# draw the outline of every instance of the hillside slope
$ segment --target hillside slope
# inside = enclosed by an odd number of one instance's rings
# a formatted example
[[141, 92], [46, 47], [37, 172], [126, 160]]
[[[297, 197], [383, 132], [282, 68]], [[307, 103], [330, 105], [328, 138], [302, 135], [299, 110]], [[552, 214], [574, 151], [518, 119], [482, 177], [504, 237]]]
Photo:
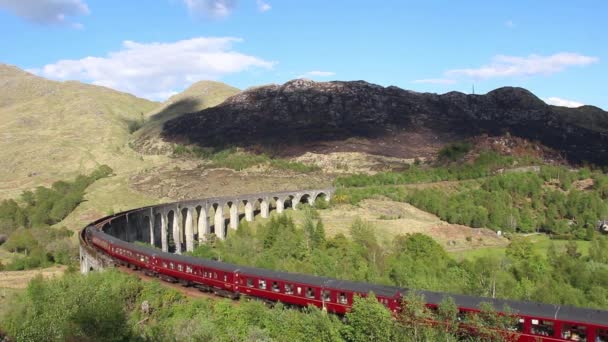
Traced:
[[99, 164], [107, 164], [118, 171], [128, 167], [136, 158], [136, 154], [125, 146], [129, 136], [129, 122], [139, 120], [143, 114], [157, 107], [158, 103], [139, 98], [107, 88], [72, 81], [64, 82], [51, 81], [28, 73], [15, 67], [0, 64], [0, 161], [0, 198], [12, 197], [24, 189], [40, 185], [47, 185], [55, 180], [71, 178], [77, 174], [89, 171]]
[[402, 157], [417, 157], [416, 151], [403, 150], [403, 154], [397, 154], [405, 145], [425, 147], [435, 142], [446, 142], [483, 134], [498, 135], [508, 132], [515, 136], [538, 141], [563, 153], [572, 161], [589, 161], [602, 164], [608, 162], [608, 114], [599, 108], [588, 106], [572, 109], [550, 106], [525, 89], [510, 87], [499, 88], [484, 95], [467, 95], [456, 91], [440, 95], [408, 91], [397, 87], [384, 87], [362, 81], [344, 82], [321, 82], [299, 79], [282, 84], [252, 88], [233, 96], [218, 106], [169, 120], [164, 126], [163, 135], [167, 140], [208, 146], [219, 145], [235, 145], [248, 146], [260, 144], [276, 149], [282, 146], [313, 146], [324, 143], [335, 145], [355, 137], [363, 137], [377, 141], [371, 144], [371, 153], [392, 155]]
[[167, 121], [178, 117], [183, 114], [197, 112], [207, 108], [215, 106], [221, 103], [229, 97], [238, 93], [239, 89], [230, 86], [220, 82], [210, 81], [198, 81], [182, 92], [171, 97], [159, 107], [150, 112], [146, 116], [146, 122], [141, 129], [136, 132], [134, 136], [133, 146], [140, 151], [149, 154], [163, 154], [171, 151], [170, 145], [165, 143], [160, 137], [163, 125]]

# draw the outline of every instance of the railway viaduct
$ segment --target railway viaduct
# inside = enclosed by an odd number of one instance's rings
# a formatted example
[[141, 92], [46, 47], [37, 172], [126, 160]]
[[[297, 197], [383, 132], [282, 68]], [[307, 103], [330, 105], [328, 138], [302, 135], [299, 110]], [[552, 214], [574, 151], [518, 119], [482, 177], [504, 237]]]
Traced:
[[[275, 192], [267, 192], [226, 197], [216, 197], [193, 200], [188, 200], [135, 209], [116, 214], [103, 220], [98, 223], [103, 231], [124, 241], [132, 243], [139, 242], [149, 244], [160, 249], [165, 252], [180, 254], [186, 251], [193, 251], [196, 244], [204, 243], [213, 233], [218, 238], [224, 240], [230, 230], [237, 230], [241, 219], [251, 222], [257, 214], [266, 219], [272, 210], [281, 213], [289, 207], [296, 211], [299, 203], [306, 203], [312, 205], [317, 201], [328, 201], [334, 192], [333, 188]], [[80, 250], [81, 258], [81, 272], [85, 273], [91, 270], [101, 269], [108, 261], [94, 252], [81, 246]]]

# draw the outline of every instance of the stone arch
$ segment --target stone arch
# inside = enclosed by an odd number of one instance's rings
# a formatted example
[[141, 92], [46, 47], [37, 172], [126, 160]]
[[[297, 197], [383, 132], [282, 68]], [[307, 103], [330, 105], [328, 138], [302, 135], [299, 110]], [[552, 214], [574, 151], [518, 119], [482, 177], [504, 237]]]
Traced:
[[314, 198], [311, 194], [307, 193], [305, 193], [301, 195], [297, 204], [305, 204], [314, 205]]
[[314, 200], [315, 202], [319, 200], [323, 200], [328, 201], [330, 200], [330, 196], [324, 192], [323, 191], [316, 193]]
[[153, 228], [153, 234], [154, 240], [153, 245], [156, 247], [162, 246], [162, 222], [161, 213], [154, 213]]
[[295, 196], [291, 195], [287, 195], [283, 200], [284, 209], [290, 208], [295, 209], [295, 205], [294, 202]]
[[138, 241], [146, 243], [150, 243], [150, 241], [149, 216], [145, 215], [137, 215], [136, 218], [136, 224], [137, 236], [136, 241]]
[[[176, 220], [175, 219], [175, 211], [173, 210], [169, 210], [166, 215], [167, 223], [167, 242], [168, 252], [173, 253], [176, 251], [176, 246], [177, 244], [175, 239], [179, 237], [174, 236], [175, 232], [175, 228], [174, 225]], [[179, 244], [179, 239], [178, 242]]]

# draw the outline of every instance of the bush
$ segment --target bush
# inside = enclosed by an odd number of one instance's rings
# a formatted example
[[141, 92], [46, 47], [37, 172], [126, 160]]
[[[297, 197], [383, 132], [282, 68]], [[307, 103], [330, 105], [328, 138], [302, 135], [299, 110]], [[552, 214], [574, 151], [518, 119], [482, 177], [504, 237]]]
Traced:
[[283, 159], [272, 159], [270, 162], [271, 167], [280, 170], [288, 170], [301, 173], [308, 173], [318, 171], [320, 170], [320, 167], [313, 165], [308, 165], [300, 162], [296, 162]]
[[467, 142], [457, 142], [448, 145], [442, 148], [439, 152], [439, 158], [443, 160], [454, 161], [460, 159], [466, 155], [473, 147], [471, 143]]

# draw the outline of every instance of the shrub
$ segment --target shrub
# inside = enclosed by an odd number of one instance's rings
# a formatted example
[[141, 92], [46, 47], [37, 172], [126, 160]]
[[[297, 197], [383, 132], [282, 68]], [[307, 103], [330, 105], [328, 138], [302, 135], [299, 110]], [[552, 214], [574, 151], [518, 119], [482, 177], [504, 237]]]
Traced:
[[316, 165], [308, 165], [300, 162], [296, 162], [283, 159], [272, 159], [270, 162], [271, 167], [280, 170], [288, 170], [301, 173], [308, 173], [318, 171], [321, 169]]
[[439, 158], [445, 160], [454, 161], [460, 159], [466, 155], [472, 148], [472, 144], [468, 142], [457, 142], [448, 145], [442, 148], [439, 152]]

